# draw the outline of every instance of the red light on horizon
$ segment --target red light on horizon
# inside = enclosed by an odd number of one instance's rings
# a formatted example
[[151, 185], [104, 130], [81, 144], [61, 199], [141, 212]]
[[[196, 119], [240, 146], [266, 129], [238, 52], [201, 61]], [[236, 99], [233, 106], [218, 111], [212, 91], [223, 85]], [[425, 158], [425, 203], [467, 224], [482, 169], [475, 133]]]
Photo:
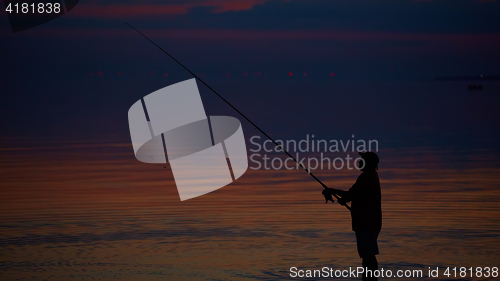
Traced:
[[331, 76], [334, 77], [335, 75], [335, 73], [331, 73]]
[[98, 74], [100, 76], [104, 75], [103, 74], [103, 71], [99, 71]]
[[117, 72], [119, 73], [116, 75], [121, 76], [121, 72]]
[[165, 72], [164, 77], [168, 77], [168, 73], [166, 73]]
[[304, 77], [307, 77], [309, 75], [305, 72], [303, 73]]
[[291, 72], [289, 72], [288, 75], [291, 76], [294, 74]]
[[226, 77], [229, 77], [231, 75], [228, 73], [227, 72]]

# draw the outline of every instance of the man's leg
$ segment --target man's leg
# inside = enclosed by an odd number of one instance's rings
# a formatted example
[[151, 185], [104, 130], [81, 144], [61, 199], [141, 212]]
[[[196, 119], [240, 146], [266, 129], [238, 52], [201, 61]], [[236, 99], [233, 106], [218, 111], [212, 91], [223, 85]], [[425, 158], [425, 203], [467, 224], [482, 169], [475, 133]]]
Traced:
[[356, 231], [356, 236], [358, 252], [360, 257], [362, 257], [362, 264], [363, 268], [371, 271], [371, 275], [370, 273], [368, 278], [366, 274], [363, 274], [362, 280], [378, 280], [377, 277], [373, 277], [375, 270], [378, 270], [378, 263], [376, 257], [377, 254], [379, 254], [378, 246], [377, 244], [378, 232], [362, 232]]
[[363, 275], [362, 281], [369, 280], [378, 280], [378, 278], [373, 276], [375, 270], [378, 270], [378, 263], [375, 255], [371, 255], [371, 256], [364, 257], [362, 260], [362, 264], [363, 268], [370, 270], [371, 270], [372, 274], [371, 277], [367, 277], [365, 273]]

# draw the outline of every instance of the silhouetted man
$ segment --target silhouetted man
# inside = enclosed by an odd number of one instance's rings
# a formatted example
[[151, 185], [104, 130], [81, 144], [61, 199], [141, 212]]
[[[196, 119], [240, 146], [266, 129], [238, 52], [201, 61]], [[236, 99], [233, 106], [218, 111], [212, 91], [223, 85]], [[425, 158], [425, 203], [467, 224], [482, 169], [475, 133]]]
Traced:
[[[360, 258], [362, 258], [362, 267], [367, 268], [373, 272], [378, 269], [378, 265], [376, 255], [379, 254], [377, 240], [382, 224], [381, 197], [381, 190], [377, 171], [379, 160], [378, 156], [372, 152], [360, 153], [360, 155], [364, 161], [360, 161], [359, 165], [360, 169], [363, 173], [359, 176], [354, 185], [347, 191], [330, 188], [324, 190], [331, 195], [336, 194], [341, 197], [339, 204], [343, 205], [347, 202], [352, 202], [351, 206], [352, 228], [356, 235], [357, 248]], [[364, 274], [362, 280], [377, 280], [376, 277], [369, 278]]]

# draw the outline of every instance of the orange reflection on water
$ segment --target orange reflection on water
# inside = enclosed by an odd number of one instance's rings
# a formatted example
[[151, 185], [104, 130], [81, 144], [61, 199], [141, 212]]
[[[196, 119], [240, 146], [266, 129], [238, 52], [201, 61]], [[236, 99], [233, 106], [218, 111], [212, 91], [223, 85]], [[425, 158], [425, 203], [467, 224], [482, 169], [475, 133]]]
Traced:
[[[1, 260], [7, 277], [48, 278], [52, 280], [84, 279], [157, 280], [163, 279], [203, 280], [210, 278], [241, 280], [286, 278], [290, 266], [309, 268], [359, 266], [357, 254], [348, 211], [339, 205], [324, 204], [320, 186], [302, 171], [281, 171], [250, 170], [238, 181], [204, 196], [180, 202], [170, 169], [136, 161], [128, 144], [65, 144], [63, 150], [52, 147], [35, 150], [15, 148], [2, 150], [0, 176], [2, 187], [0, 222], [2, 233], [0, 238]], [[500, 244], [498, 170], [490, 158], [480, 153], [470, 155], [471, 162], [456, 166], [452, 155], [435, 153], [431, 148], [419, 148], [418, 154], [401, 156], [398, 150], [381, 151], [380, 175], [383, 195], [383, 228], [379, 240], [380, 251], [379, 262], [381, 267], [399, 269], [426, 268], [430, 266], [498, 266]], [[314, 173], [330, 187], [348, 189], [357, 177], [357, 171], [322, 170]]]

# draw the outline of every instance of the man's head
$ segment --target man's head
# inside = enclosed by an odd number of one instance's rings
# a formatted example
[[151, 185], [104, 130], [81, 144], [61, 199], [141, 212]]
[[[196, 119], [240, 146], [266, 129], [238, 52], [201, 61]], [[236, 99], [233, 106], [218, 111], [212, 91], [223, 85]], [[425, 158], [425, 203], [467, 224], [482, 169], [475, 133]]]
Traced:
[[359, 154], [362, 158], [364, 161], [364, 165], [360, 160], [359, 166], [361, 171], [378, 170], [379, 158], [376, 153], [372, 152], [359, 152]]

